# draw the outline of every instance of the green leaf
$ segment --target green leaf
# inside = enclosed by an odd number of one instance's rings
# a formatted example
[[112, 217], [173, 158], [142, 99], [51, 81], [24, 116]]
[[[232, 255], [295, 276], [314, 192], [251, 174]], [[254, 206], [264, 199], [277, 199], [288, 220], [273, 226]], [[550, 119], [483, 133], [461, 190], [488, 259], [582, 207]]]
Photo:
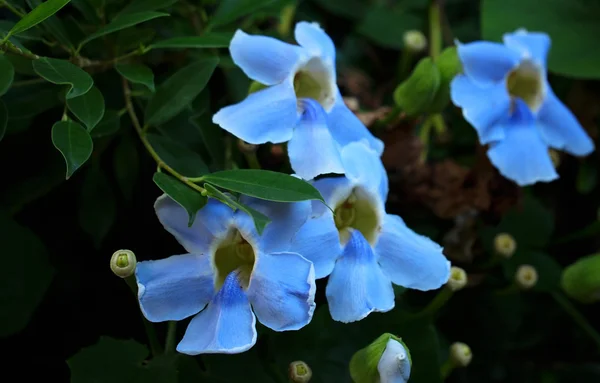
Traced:
[[141, 84], [146, 86], [151, 92], [155, 92], [154, 79], [154, 75], [151, 69], [143, 64], [127, 63], [118, 63], [115, 67], [118, 73], [129, 81], [133, 83]]
[[0, 101], [0, 141], [2, 140], [5, 134], [8, 120], [8, 110], [1, 98]]
[[130, 4], [120, 11], [119, 15], [129, 14], [148, 11], [154, 11], [160, 9], [166, 8], [176, 3], [178, 0], [133, 0]]
[[5, 266], [1, 268], [0, 275], [1, 284], [0, 295], [0, 337], [5, 337], [20, 331], [26, 326], [44, 295], [53, 277], [54, 271], [48, 260], [48, 256], [44, 245], [36, 235], [27, 228], [18, 224], [11, 219], [0, 214], [0, 232], [2, 236], [0, 243], [0, 253], [4, 258]]
[[405, 32], [411, 30], [421, 30], [423, 26], [420, 18], [407, 12], [385, 7], [377, 7], [370, 10], [357, 28], [358, 32], [384, 48], [395, 49], [403, 49], [403, 37]]
[[67, 99], [75, 98], [88, 92], [93, 87], [93, 81], [89, 74], [73, 64], [64, 60], [43, 57], [33, 61], [33, 67], [36, 73], [48, 81], [58, 85], [67, 84], [71, 86], [66, 96]]
[[600, 78], [600, 50], [589, 48], [596, 46], [597, 38], [600, 33], [600, 23], [597, 22], [600, 17], [600, 4], [581, 0], [547, 0], [542, 3], [538, 0], [483, 0], [481, 11], [482, 36], [486, 40], [501, 41], [503, 34], [513, 32], [519, 28], [524, 28], [530, 31], [541, 31], [548, 34], [552, 42], [548, 58], [548, 67], [550, 71], [567, 76], [579, 78]]
[[156, 134], [151, 133], [146, 136], [150, 144], [164, 162], [178, 172], [187, 177], [199, 177], [210, 172], [200, 156], [196, 153], [174, 141]]
[[120, 30], [160, 17], [169, 16], [167, 13], [155, 12], [145, 11], [147, 12], [141, 12], [129, 14], [125, 14], [118, 16], [107, 25], [99, 29], [85, 38], [79, 45], [79, 49], [84, 45], [95, 39]]
[[3, 53], [0, 57], [0, 96], [6, 93], [10, 87], [13, 81], [14, 75], [14, 70], [13, 66], [10, 61], [6, 57]]
[[251, 14], [275, 2], [277, 0], [221, 0], [217, 9], [210, 19], [209, 26], [213, 27], [230, 23], [241, 17]]
[[179, 70], [159, 86], [156, 92], [146, 107], [145, 118], [146, 125], [158, 125], [167, 121], [175, 116], [190, 104], [197, 95], [204, 89], [216, 67], [219, 61], [217, 57], [211, 57], [193, 63]]
[[197, 48], [224, 48], [228, 47], [233, 35], [230, 33], [211, 33], [200, 36], [190, 36], [176, 37], [159, 41], [149, 46], [152, 49], [174, 49]]
[[419, 62], [414, 69], [409, 78], [400, 84], [394, 92], [394, 100], [398, 106], [408, 115], [417, 115], [424, 112], [430, 105], [435, 96], [438, 91], [440, 84], [440, 73], [437, 67], [430, 57], [426, 57]]
[[35, 7], [32, 11], [27, 14], [9, 31], [9, 35], [14, 35], [27, 30], [43, 21], [57, 12], [67, 4], [68, 4], [70, 0], [48, 0]]
[[86, 21], [94, 25], [98, 25], [102, 22], [97, 13], [93, 5], [87, 0], [72, 0], [70, 4], [79, 10], [79, 12], [85, 17]]
[[204, 181], [225, 189], [262, 199], [281, 202], [292, 202], [308, 200], [317, 200], [324, 201], [319, 191], [307, 182], [298, 178], [285, 174], [266, 170], [244, 169], [238, 170], [229, 170], [217, 172], [203, 176]]
[[202, 115], [196, 116], [191, 119], [191, 122], [201, 135], [203, 143], [206, 148], [211, 160], [211, 168], [214, 170], [220, 170], [223, 168], [225, 160], [225, 148], [223, 134], [223, 130], [217, 125], [212, 122], [210, 114], [204, 112]]
[[89, 134], [80, 124], [70, 121], [60, 121], [53, 125], [51, 134], [54, 146], [60, 151], [64, 158], [67, 166], [66, 179], [69, 179], [77, 169], [78, 169], [88, 160], [92, 153], [93, 149], [93, 141]]
[[118, 111], [112, 110], [106, 110], [101, 121], [98, 124], [90, 133], [92, 138], [96, 138], [108, 136], [116, 133], [120, 128], [120, 115]]
[[536, 199], [530, 196], [526, 196], [522, 204], [511, 209], [505, 214], [497, 228], [499, 232], [505, 232], [511, 234], [515, 239], [517, 243], [517, 249], [531, 247], [544, 247], [549, 241], [554, 230], [554, 218], [551, 212], [547, 209]]
[[73, 98], [67, 100], [67, 105], [70, 111], [86, 126], [88, 131], [91, 131], [103, 118], [105, 111], [105, 107], [104, 98], [101, 92], [97, 88], [93, 86], [88, 92], [80, 96]]
[[462, 66], [459, 60], [456, 47], [449, 47], [442, 51], [442, 52], [435, 62], [440, 74], [440, 81], [438, 90], [427, 109], [428, 113], [441, 113], [450, 102], [450, 84], [453, 78], [462, 71]]
[[197, 212], [207, 203], [207, 197], [204, 196], [197, 191], [184, 184], [172, 176], [160, 172], [156, 172], [153, 177], [153, 180], [158, 187], [188, 212], [189, 217], [188, 226], [191, 227], [195, 219]]
[[251, 216], [254, 222], [257, 231], [260, 236], [264, 230], [266, 226], [270, 221], [269, 217], [248, 206], [243, 204], [209, 184], [205, 182], [204, 187], [208, 196], [216, 199], [224, 203], [230, 207], [235, 210], [239, 209], [245, 212]]
[[127, 201], [131, 201], [133, 196], [133, 191], [136, 181], [139, 176], [139, 156], [135, 140], [132, 134], [122, 136], [114, 152], [113, 165], [115, 177], [123, 195]]
[[116, 205], [114, 193], [107, 177], [97, 164], [94, 165], [86, 172], [79, 198], [78, 211], [78, 215], [79, 223], [82, 228], [93, 240], [96, 249], [99, 249], [104, 239], [108, 233], [116, 218]]
[[351, 19], [357, 20], [362, 18], [367, 12], [369, 8], [363, 1], [359, 0], [312, 0], [326, 10], [334, 15]]

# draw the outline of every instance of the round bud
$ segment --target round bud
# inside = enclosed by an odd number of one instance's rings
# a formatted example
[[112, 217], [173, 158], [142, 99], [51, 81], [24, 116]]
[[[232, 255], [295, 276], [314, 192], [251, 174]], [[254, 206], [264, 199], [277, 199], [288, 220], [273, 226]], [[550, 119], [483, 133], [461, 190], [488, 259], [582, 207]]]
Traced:
[[456, 367], [465, 367], [469, 365], [472, 359], [472, 353], [470, 348], [467, 344], [460, 342], [456, 342], [451, 345], [450, 350], [450, 360], [452, 364]]
[[519, 288], [524, 290], [532, 288], [536, 284], [538, 279], [538, 275], [536, 270], [533, 266], [529, 265], [521, 265], [517, 270], [515, 276], [515, 283]]
[[422, 51], [426, 48], [427, 44], [427, 39], [424, 34], [420, 31], [416, 30], [410, 30], [405, 32], [403, 36], [403, 40], [405, 47], [409, 50], [414, 52], [418, 52]]
[[373, 382], [386, 383], [406, 383], [410, 378], [412, 362], [410, 352], [407, 346], [403, 343], [401, 339], [389, 333], [384, 333], [367, 346], [355, 353], [351, 359], [349, 367], [353, 382], [358, 383], [369, 383]]
[[122, 278], [128, 277], [134, 274], [136, 267], [137, 261], [134, 253], [130, 250], [122, 249], [114, 252], [111, 258], [110, 265], [112, 271], [116, 275]]
[[452, 266], [450, 272], [450, 277], [446, 284], [449, 289], [454, 292], [460, 290], [466, 286], [468, 279], [466, 272], [460, 267]]
[[309, 382], [312, 376], [312, 371], [308, 364], [303, 361], [295, 361], [290, 363], [289, 368], [289, 377], [292, 382], [297, 383], [305, 383]]
[[494, 249], [496, 253], [504, 258], [508, 258], [512, 257], [516, 250], [517, 244], [514, 238], [510, 234], [506, 233], [499, 233], [494, 239]]

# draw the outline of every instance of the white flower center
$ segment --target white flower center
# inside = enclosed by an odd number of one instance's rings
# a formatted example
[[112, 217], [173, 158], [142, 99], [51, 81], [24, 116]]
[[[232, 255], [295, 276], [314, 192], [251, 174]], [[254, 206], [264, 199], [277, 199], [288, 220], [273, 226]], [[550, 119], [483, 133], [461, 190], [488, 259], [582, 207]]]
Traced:
[[510, 72], [506, 79], [506, 84], [509, 95], [513, 98], [517, 97], [522, 99], [529, 107], [535, 113], [542, 104], [545, 94], [543, 72], [542, 68], [530, 60], [524, 60], [519, 66]]
[[243, 289], [248, 288], [250, 278], [256, 259], [254, 248], [241, 234], [236, 228], [231, 228], [225, 238], [219, 244], [213, 256], [213, 262], [216, 270], [215, 281], [215, 288], [217, 292], [224, 283], [226, 276], [233, 271], [238, 271], [238, 279]]
[[371, 197], [363, 190], [357, 187], [352, 192], [348, 198], [336, 206], [335, 211], [335, 223], [339, 233], [340, 241], [343, 245], [348, 241], [351, 229], [355, 229], [361, 232], [367, 241], [372, 244], [376, 243], [379, 232], [381, 219]]
[[323, 62], [320, 58], [315, 57], [299, 68], [294, 76], [293, 83], [297, 99], [306, 98], [310, 98], [315, 100], [328, 112], [331, 110], [335, 102], [335, 80], [333, 77], [333, 72], [330, 67]]

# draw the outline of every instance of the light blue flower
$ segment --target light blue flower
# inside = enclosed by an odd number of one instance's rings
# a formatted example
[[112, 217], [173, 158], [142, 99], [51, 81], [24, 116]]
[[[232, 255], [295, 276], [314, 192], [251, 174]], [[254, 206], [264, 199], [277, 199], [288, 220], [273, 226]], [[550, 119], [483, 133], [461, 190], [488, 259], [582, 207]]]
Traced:
[[311, 179], [320, 174], [343, 173], [339, 149], [349, 143], [365, 139], [379, 155], [383, 150], [383, 143], [372, 135], [362, 123], [346, 106], [336, 84], [335, 47], [328, 35], [316, 23], [298, 22], [295, 28], [295, 38], [299, 45], [292, 45], [270, 37], [249, 35], [240, 30], [236, 32], [230, 44], [230, 51], [233, 61], [252, 79], [269, 87], [251, 94], [240, 103], [223, 108], [213, 116], [213, 121], [227, 131], [251, 144], [276, 143], [288, 142], [288, 151], [292, 168], [302, 178]]
[[503, 36], [504, 44], [482, 41], [458, 45], [458, 54], [463, 66], [463, 74], [456, 76], [451, 83], [451, 98], [456, 105], [462, 108], [464, 118], [476, 128], [481, 144], [490, 144], [488, 155], [491, 161], [504, 176], [523, 186], [541, 181], [548, 182], [558, 177], [549, 155], [549, 148], [563, 150], [574, 155], [585, 156], [594, 150], [594, 144], [573, 115], [553, 92], [547, 80], [546, 61], [551, 42], [547, 34], [528, 32], [521, 29]]
[[391, 310], [395, 304], [392, 283], [412, 289], [427, 290], [438, 288], [448, 281], [451, 263], [444, 257], [441, 247], [426, 237], [417, 234], [408, 228], [400, 217], [386, 213], [384, 205], [388, 191], [387, 175], [377, 153], [360, 142], [347, 145], [341, 152], [347, 176], [315, 180], [313, 184], [321, 193], [327, 203], [335, 212], [335, 218], [331, 211], [319, 203], [312, 203], [312, 215], [295, 236], [291, 251], [297, 251], [314, 263], [316, 278], [330, 277], [325, 291], [333, 320], [345, 322], [359, 321], [374, 311], [384, 312]]
[[297, 330], [310, 322], [314, 310], [315, 278], [312, 263], [297, 253], [288, 251], [295, 233], [306, 220], [310, 212], [310, 202], [284, 204], [248, 198], [242, 201], [272, 219], [260, 237], [257, 233], [251, 217], [240, 210], [234, 212], [227, 206], [212, 198], [198, 213], [193, 225], [188, 227], [187, 211], [167, 196], [162, 196], [156, 202], [155, 209], [162, 224], [180, 243], [189, 254], [176, 255], [162, 260], [139, 262], [136, 270], [139, 303], [144, 316], [152, 322], [177, 321], [193, 316], [184, 336], [176, 348], [179, 352], [192, 355], [204, 353], [240, 353], [255, 345], [257, 335], [255, 327], [256, 317], [264, 325], [276, 331]]

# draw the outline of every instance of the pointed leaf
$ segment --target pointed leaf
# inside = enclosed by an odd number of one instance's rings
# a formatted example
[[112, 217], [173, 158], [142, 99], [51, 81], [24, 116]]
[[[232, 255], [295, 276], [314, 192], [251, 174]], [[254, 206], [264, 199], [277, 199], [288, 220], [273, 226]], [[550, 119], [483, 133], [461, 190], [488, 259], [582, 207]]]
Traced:
[[154, 75], [151, 69], [143, 64], [125, 63], [120, 63], [114, 66], [118, 73], [132, 83], [136, 83], [144, 85], [151, 91], [153, 92], [155, 91], [154, 80]]
[[82, 228], [93, 240], [95, 248], [99, 249], [104, 239], [108, 233], [116, 218], [116, 207], [115, 196], [110, 183], [105, 173], [96, 164], [86, 172], [80, 192], [78, 203], [78, 215], [79, 223]]
[[33, 61], [33, 67], [36, 73], [48, 81], [59, 85], [66, 84], [71, 85], [66, 97], [68, 99], [74, 98], [88, 92], [93, 87], [93, 81], [89, 74], [73, 64], [64, 60], [43, 57]]
[[153, 180], [159, 188], [187, 211], [189, 216], [188, 227], [192, 225], [195, 219], [196, 213], [207, 203], [207, 197], [204, 196], [197, 191], [189, 187], [175, 178], [164, 173], [158, 172], [153, 175]]
[[166, 8], [172, 5], [178, 1], [176, 0], [134, 0], [119, 13], [119, 15], [129, 14], [141, 12], [146, 11], [154, 11], [160, 9]]
[[92, 87], [88, 92], [80, 96], [73, 98], [67, 100], [67, 105], [70, 111], [86, 126], [88, 131], [91, 131], [103, 118], [105, 111], [105, 104], [103, 95], [96, 87]]
[[208, 82], [218, 63], [219, 59], [216, 57], [212, 57], [195, 62], [179, 70], [163, 83], [158, 88], [155, 94], [147, 105], [145, 115], [145, 123], [148, 125], [157, 125], [165, 122], [175, 116], [185, 108], [204, 88]]
[[275, 2], [277, 0], [221, 0], [219, 6], [210, 20], [210, 26], [214, 27], [214, 26], [227, 24], [234, 21], [239, 18], [253, 13]]
[[168, 138], [155, 134], [147, 134], [147, 138], [150, 144], [164, 162], [178, 172], [187, 177], [197, 177], [209, 173], [207, 166], [199, 155], [191, 150]]
[[197, 48], [228, 48], [233, 35], [230, 33], [211, 33], [200, 36], [192, 36], [176, 37], [159, 41], [149, 46], [152, 49], [174, 49]]
[[233, 198], [226, 194], [222, 192], [213, 186], [205, 182], [204, 187], [207, 192], [207, 196], [217, 199], [222, 202], [229, 206], [235, 210], [239, 209], [245, 212], [251, 216], [254, 222], [257, 231], [260, 236], [266, 226], [270, 221], [269, 217], [268, 217], [254, 209], [239, 202]]
[[61, 121], [54, 124], [51, 134], [54, 146], [60, 151], [64, 158], [67, 166], [66, 179], [70, 178], [76, 170], [80, 168], [89, 158], [93, 150], [93, 141], [89, 134], [80, 124], [70, 121]]
[[5, 134], [8, 120], [8, 110], [1, 98], [0, 101], [0, 141], [2, 140]]
[[14, 75], [14, 70], [13, 66], [9, 60], [7, 59], [5, 55], [0, 55], [0, 96], [6, 93], [6, 92], [10, 87], [13, 81]]
[[114, 110], [106, 110], [101, 121], [98, 124], [90, 133], [92, 138], [96, 138], [108, 136], [116, 133], [120, 128], [120, 115], [118, 111]]
[[281, 202], [292, 202], [308, 200], [317, 200], [324, 201], [319, 191], [306, 181], [286, 174], [266, 170], [244, 169], [238, 170], [228, 170], [209, 174], [203, 177], [204, 181], [225, 189], [262, 199]]
[[119, 31], [144, 22], [160, 17], [169, 16], [167, 13], [155, 12], [139, 12], [137, 13], [120, 15], [114, 19], [107, 25], [86, 37], [79, 45], [80, 49], [84, 45], [93, 40], [102, 36]]
[[24, 31], [38, 24], [54, 14], [67, 4], [68, 4], [70, 0], [48, 0], [35, 7], [32, 11], [27, 14], [9, 31], [9, 35], [14, 35]]

